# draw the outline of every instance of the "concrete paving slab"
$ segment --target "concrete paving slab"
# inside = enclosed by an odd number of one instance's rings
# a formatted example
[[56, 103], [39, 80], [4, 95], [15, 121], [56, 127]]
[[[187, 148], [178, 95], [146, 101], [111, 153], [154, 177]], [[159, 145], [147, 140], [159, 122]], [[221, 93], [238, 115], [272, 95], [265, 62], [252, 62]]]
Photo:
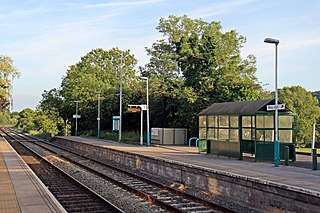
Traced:
[[0, 138], [0, 192], [0, 212], [17, 213], [17, 212], [30, 213], [38, 212], [45, 213], [55, 213], [66, 212], [59, 202], [54, 197], [35, 174], [32, 171], [10, 145], [2, 138]]

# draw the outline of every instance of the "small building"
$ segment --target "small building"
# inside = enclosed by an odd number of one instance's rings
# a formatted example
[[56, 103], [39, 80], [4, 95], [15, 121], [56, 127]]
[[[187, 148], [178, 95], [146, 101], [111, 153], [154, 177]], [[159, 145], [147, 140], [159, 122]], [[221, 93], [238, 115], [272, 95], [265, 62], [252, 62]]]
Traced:
[[[217, 103], [213, 104], [199, 113], [199, 140], [205, 139], [207, 141], [206, 148], [208, 154], [215, 154], [219, 156], [235, 157], [241, 159], [243, 158], [243, 154], [246, 153], [253, 155], [256, 161], [270, 160], [274, 160], [274, 151], [275, 115], [275, 111], [267, 111], [267, 105], [275, 105], [275, 99], [267, 99], [265, 100], [261, 100], [237, 102]], [[278, 136], [280, 144], [280, 159], [285, 159], [285, 146], [289, 146], [289, 159], [295, 160], [295, 149], [294, 126], [293, 124], [294, 118], [293, 112], [286, 107], [282, 110], [278, 110], [279, 118]]]

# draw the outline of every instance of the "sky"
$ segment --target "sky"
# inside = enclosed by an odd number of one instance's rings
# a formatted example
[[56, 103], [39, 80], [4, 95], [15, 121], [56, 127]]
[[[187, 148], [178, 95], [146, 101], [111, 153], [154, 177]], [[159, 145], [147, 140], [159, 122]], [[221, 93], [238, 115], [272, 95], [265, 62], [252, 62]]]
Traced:
[[0, 0], [0, 55], [10, 56], [14, 61], [14, 65], [21, 73], [21, 77], [13, 82], [13, 104], [12, 111], [20, 111], [25, 108], [35, 109], [42, 97], [43, 91], [60, 87], [62, 78], [66, 75], [68, 67], [77, 63], [82, 57], [93, 49], [100, 48], [107, 50], [117, 47], [123, 50], [129, 49], [138, 61], [138, 66], [146, 65], [149, 59], [144, 49], [163, 37], [155, 30], [160, 18], [166, 18], [170, 15], [180, 16], [186, 15], [193, 19], [200, 18], [207, 22], [220, 21], [224, 32], [235, 30], [247, 39], [241, 51], [242, 58], [246, 58], [248, 54], [253, 54], [257, 60], [257, 70], [256, 75], [265, 90], [274, 91], [275, 79], [275, 45], [264, 43], [264, 39], [268, 37], [279, 39], [278, 52], [278, 88], [299, 85], [310, 91], [320, 91], [320, 23], [320, 1], [316, 0], [173, 0]]

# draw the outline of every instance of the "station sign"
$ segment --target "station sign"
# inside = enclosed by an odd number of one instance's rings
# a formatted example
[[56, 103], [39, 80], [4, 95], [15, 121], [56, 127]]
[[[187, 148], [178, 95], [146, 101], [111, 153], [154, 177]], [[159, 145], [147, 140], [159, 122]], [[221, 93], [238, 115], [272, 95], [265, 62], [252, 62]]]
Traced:
[[141, 112], [141, 108], [140, 107], [136, 108], [131, 107], [127, 109], [129, 110], [126, 112], [133, 113]]
[[[144, 104], [140, 105], [135, 105], [131, 104], [129, 105], [128, 106], [128, 112], [140, 112], [141, 110], [146, 111], [147, 109], [147, 105]], [[133, 111], [129, 111], [129, 109], [131, 110]], [[138, 110], [140, 111], [135, 111]]]
[[73, 118], [81, 118], [81, 115], [79, 115], [75, 114], [74, 116], [73, 114]]
[[276, 105], [267, 105], [267, 111], [283, 110], [285, 109], [285, 104], [280, 104]]

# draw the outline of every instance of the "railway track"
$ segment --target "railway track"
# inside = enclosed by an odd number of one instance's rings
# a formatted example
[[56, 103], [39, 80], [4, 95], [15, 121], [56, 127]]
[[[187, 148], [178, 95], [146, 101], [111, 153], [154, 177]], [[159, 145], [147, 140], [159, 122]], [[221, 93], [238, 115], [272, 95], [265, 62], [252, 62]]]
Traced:
[[90, 190], [85, 186], [55, 166], [51, 164], [44, 158], [24, 145], [20, 140], [25, 140], [25, 138], [16, 135], [15, 137], [13, 132], [10, 132], [1, 130], [1, 133], [19, 154], [23, 159], [41, 180], [44, 183], [65, 209], [68, 212], [124, 212], [118, 208], [111, 203], [95, 193]]
[[150, 180], [135, 176], [135, 175], [107, 164], [96, 159], [89, 158], [80, 153], [76, 153], [71, 150], [53, 144], [12, 130], [6, 130], [8, 135], [16, 135], [17, 139], [24, 141], [31, 147], [40, 146], [41, 148], [51, 152], [68, 162], [68, 163], [73, 164], [101, 178], [110, 182], [115, 185], [135, 194], [145, 199], [150, 203], [158, 205], [166, 211], [175, 212], [203, 212], [207, 213], [212, 212], [233, 212], [229, 210], [209, 202], [184, 193], [180, 191]]

